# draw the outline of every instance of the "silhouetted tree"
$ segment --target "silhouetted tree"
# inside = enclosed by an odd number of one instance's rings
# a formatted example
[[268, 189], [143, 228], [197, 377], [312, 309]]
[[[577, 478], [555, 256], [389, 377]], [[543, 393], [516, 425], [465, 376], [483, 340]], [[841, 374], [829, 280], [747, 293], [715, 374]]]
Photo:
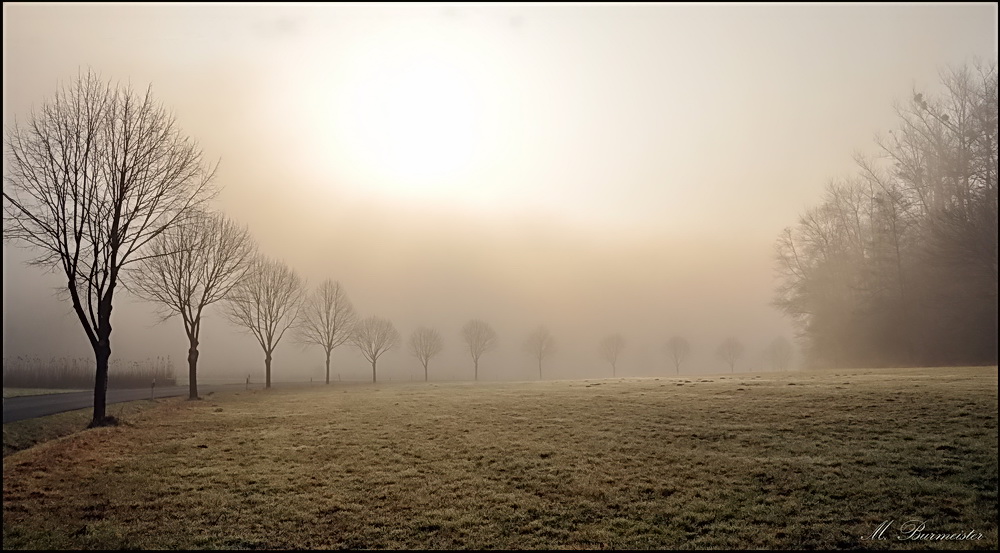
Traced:
[[353, 306], [339, 282], [327, 279], [313, 292], [303, 306], [300, 322], [297, 328], [300, 341], [307, 344], [317, 345], [323, 348], [325, 355], [326, 384], [330, 384], [330, 361], [332, 350], [350, 340], [356, 316]]
[[742, 343], [734, 337], [729, 337], [721, 343], [717, 350], [717, 355], [727, 363], [730, 367], [732, 373], [734, 370], [735, 362], [744, 356], [745, 349]]
[[478, 365], [480, 357], [485, 353], [491, 351], [496, 347], [497, 339], [497, 334], [489, 324], [480, 320], [472, 320], [465, 324], [462, 329], [461, 334], [463, 339], [469, 348], [470, 354], [474, 362], [474, 378], [478, 381]]
[[945, 93], [936, 99], [918, 93], [897, 108], [899, 126], [877, 141], [881, 156], [873, 159], [857, 157], [858, 175], [830, 185], [821, 203], [802, 214], [796, 226], [785, 229], [775, 245], [779, 284], [773, 304], [793, 319], [808, 363], [823, 366], [893, 366], [903, 364], [996, 363], [997, 353], [997, 75], [995, 62], [948, 70], [941, 75]]
[[421, 362], [425, 372], [425, 381], [428, 381], [428, 365], [430, 360], [442, 351], [443, 347], [443, 342], [439, 333], [435, 330], [424, 327], [420, 327], [411, 334], [409, 345], [411, 353]]
[[664, 346], [666, 352], [670, 357], [674, 363], [676, 372], [679, 376], [679, 370], [682, 363], [689, 355], [691, 348], [690, 344], [685, 338], [678, 336], [672, 336]]
[[285, 333], [297, 320], [304, 292], [302, 280], [294, 271], [281, 262], [259, 256], [253, 261], [250, 269], [242, 280], [233, 289], [227, 298], [227, 315], [232, 322], [244, 328], [253, 335], [265, 353], [266, 388], [271, 388], [271, 365], [273, 353]]
[[616, 365], [619, 357], [625, 346], [625, 341], [623, 337], [620, 333], [615, 333], [604, 338], [601, 342], [599, 348], [599, 355], [612, 366], [613, 376], [616, 376]]
[[548, 329], [543, 326], [541, 326], [528, 336], [523, 346], [524, 351], [537, 360], [539, 372], [539, 379], [542, 380], [542, 361], [546, 358], [552, 355], [555, 351], [555, 341]]
[[182, 135], [171, 115], [155, 100], [150, 89], [139, 95], [126, 86], [105, 84], [98, 76], [90, 72], [58, 90], [54, 98], [32, 114], [24, 127], [17, 122], [6, 129], [3, 203], [5, 240], [42, 250], [31, 264], [61, 272], [66, 279], [69, 298], [96, 357], [92, 427], [113, 422], [106, 414], [106, 395], [112, 331], [111, 320], [114, 296], [128, 265], [142, 259], [142, 250], [151, 240], [186, 217], [211, 197], [210, 182], [215, 171], [202, 165], [202, 153], [194, 141]]
[[387, 319], [371, 316], [357, 322], [352, 333], [352, 342], [372, 365], [373, 375], [373, 384], [377, 381], [376, 365], [379, 357], [387, 351], [396, 346], [399, 340], [399, 334], [392, 323]]
[[225, 298], [250, 269], [256, 248], [248, 230], [235, 224], [223, 215], [202, 212], [163, 232], [152, 241], [142, 262], [136, 266], [130, 288], [136, 295], [160, 305], [165, 319], [180, 314], [189, 344], [188, 358], [189, 374], [189, 399], [198, 399], [197, 376], [198, 350], [202, 316], [206, 307]]

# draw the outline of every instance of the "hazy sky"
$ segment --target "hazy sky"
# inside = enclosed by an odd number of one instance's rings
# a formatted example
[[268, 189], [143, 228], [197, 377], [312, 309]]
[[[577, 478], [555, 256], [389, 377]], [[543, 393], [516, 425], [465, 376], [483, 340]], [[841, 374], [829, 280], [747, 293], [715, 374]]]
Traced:
[[[430, 367], [439, 378], [470, 378], [473, 368], [457, 332], [469, 318], [483, 318], [499, 331], [499, 349], [481, 360], [482, 378], [532, 378], [538, 371], [520, 348], [529, 331], [544, 323], [556, 337], [558, 352], [545, 366], [550, 377], [603, 376], [610, 371], [595, 354], [601, 336], [621, 331], [628, 341], [619, 374], [652, 375], [668, 371], [662, 345], [671, 334], [685, 334], [693, 344], [692, 367], [704, 372], [724, 369], [713, 350], [729, 334], [749, 347], [741, 367], [760, 366], [759, 352], [774, 336], [793, 335], [788, 324], [769, 304], [774, 286], [772, 252], [776, 235], [819, 199], [824, 185], [853, 171], [852, 154], [872, 150], [872, 137], [894, 126], [893, 104], [916, 89], [934, 92], [941, 68], [997, 56], [997, 4], [833, 5], [213, 5], [31, 5], [4, 3], [4, 125], [21, 120], [82, 69], [153, 91], [210, 160], [220, 160], [218, 208], [250, 228], [264, 253], [282, 259], [314, 285], [327, 277], [340, 280], [360, 313], [390, 318], [405, 339], [419, 324], [436, 328], [444, 335], [446, 350]], [[3, 355], [92, 356], [69, 304], [54, 295], [63, 279], [23, 265], [27, 253], [4, 243]], [[121, 295], [114, 313], [113, 356], [131, 359], [170, 355], [182, 375], [187, 345], [178, 319], [157, 324], [153, 306]], [[201, 374], [206, 378], [263, 372], [260, 346], [224, 321], [217, 306], [208, 313], [202, 337]], [[274, 379], [321, 377], [323, 355], [285, 338], [275, 354]], [[402, 346], [379, 361], [381, 377], [407, 380], [423, 371]], [[345, 379], [368, 379], [371, 371], [358, 351], [345, 347], [335, 353], [333, 372]]]

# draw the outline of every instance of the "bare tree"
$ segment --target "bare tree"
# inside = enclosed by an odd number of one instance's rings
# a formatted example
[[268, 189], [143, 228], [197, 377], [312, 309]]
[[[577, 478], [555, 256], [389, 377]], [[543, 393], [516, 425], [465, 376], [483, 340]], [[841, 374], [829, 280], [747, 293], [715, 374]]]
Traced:
[[858, 174], [831, 183], [820, 203], [802, 214], [795, 225], [784, 230], [776, 242], [776, 264], [779, 282], [773, 303], [792, 319], [802, 346], [804, 362], [813, 366], [870, 366], [994, 364], [997, 358], [997, 261], [998, 257], [997, 116], [997, 67], [995, 61], [948, 69], [942, 73], [940, 93], [930, 97], [915, 91], [910, 99], [896, 104], [897, 125], [876, 140], [877, 157], [856, 156]]
[[410, 337], [409, 345], [412, 353], [422, 363], [425, 373], [425, 381], [428, 381], [428, 364], [431, 359], [442, 351], [443, 347], [443, 342], [439, 333], [435, 330], [424, 327], [419, 327]]
[[724, 340], [717, 349], [717, 355], [727, 363], [730, 367], [732, 373], [734, 370], [735, 362], [744, 356], [745, 348], [740, 341], [733, 337], [729, 337]]
[[353, 306], [339, 282], [326, 279], [315, 291], [304, 305], [298, 330], [300, 342], [321, 346], [325, 353], [326, 384], [330, 384], [330, 358], [333, 350], [350, 340], [356, 316]]
[[303, 281], [295, 272], [282, 262], [258, 256], [245, 276], [227, 297], [228, 317], [234, 323], [246, 329], [255, 337], [265, 354], [266, 388], [271, 387], [271, 369], [272, 355], [288, 328], [296, 322], [304, 293]]
[[600, 357], [611, 364], [613, 372], [613, 376], [616, 376], [616, 365], [619, 357], [625, 346], [625, 340], [621, 334], [617, 333], [608, 336], [603, 339], [600, 344], [599, 351]]
[[671, 358], [675, 365], [676, 374], [679, 374], [679, 370], [682, 363], [689, 355], [691, 348], [690, 344], [685, 338], [678, 336], [672, 336], [665, 345], [665, 351]]
[[352, 342], [372, 365], [373, 375], [373, 383], [377, 381], [376, 365], [379, 357], [387, 351], [396, 346], [399, 340], [399, 333], [388, 319], [372, 316], [357, 322], [352, 333]]
[[152, 239], [181, 220], [211, 197], [210, 183], [215, 170], [202, 164], [202, 153], [195, 142], [182, 135], [171, 115], [155, 100], [150, 89], [139, 95], [128, 87], [103, 83], [98, 76], [90, 72], [58, 90], [54, 98], [32, 114], [25, 127], [16, 122], [5, 131], [4, 210], [4, 239], [42, 251], [31, 263], [64, 274], [69, 298], [96, 357], [92, 427], [115, 422], [106, 415], [106, 395], [112, 331], [111, 320], [114, 296], [126, 266], [142, 259], [142, 250]]
[[468, 347], [474, 363], [474, 378], [478, 381], [478, 365], [480, 357], [485, 353], [491, 351], [496, 347], [497, 339], [497, 334], [489, 324], [480, 320], [472, 320], [464, 325], [461, 332], [462, 336]]
[[548, 329], [543, 326], [541, 326], [530, 334], [523, 345], [523, 350], [537, 360], [539, 371], [539, 379], [542, 380], [542, 360], [552, 355], [555, 351], [555, 341]]
[[223, 299], [246, 274], [255, 254], [255, 245], [247, 229], [239, 226], [221, 214], [213, 214], [202, 212], [190, 218], [184, 223], [166, 230], [150, 243], [147, 257], [135, 267], [133, 281], [128, 288], [141, 298], [158, 303], [164, 312], [164, 320], [179, 314], [189, 343], [188, 357], [189, 371], [189, 399], [198, 399], [197, 370], [199, 339], [203, 312], [206, 307]]
[[779, 336], [772, 341], [767, 348], [766, 355], [771, 361], [775, 369], [780, 371], [784, 371], [788, 369], [793, 353], [793, 348], [790, 342], [784, 336]]

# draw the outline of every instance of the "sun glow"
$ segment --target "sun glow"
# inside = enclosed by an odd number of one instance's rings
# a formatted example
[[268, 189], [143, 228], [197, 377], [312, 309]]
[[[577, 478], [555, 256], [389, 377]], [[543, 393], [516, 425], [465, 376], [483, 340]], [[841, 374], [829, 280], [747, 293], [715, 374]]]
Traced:
[[435, 197], [451, 193], [476, 170], [485, 146], [485, 118], [488, 100], [482, 76], [484, 70], [469, 47], [443, 36], [436, 36], [428, 29], [418, 29], [407, 33], [394, 34], [390, 41], [383, 37], [357, 50], [342, 82], [343, 90], [330, 123], [337, 128], [339, 145], [363, 174], [389, 192], [422, 197]]

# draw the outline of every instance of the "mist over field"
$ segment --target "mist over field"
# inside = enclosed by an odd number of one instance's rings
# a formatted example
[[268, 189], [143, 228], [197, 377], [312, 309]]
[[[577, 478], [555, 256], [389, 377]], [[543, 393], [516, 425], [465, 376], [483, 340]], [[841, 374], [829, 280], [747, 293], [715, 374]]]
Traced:
[[[612, 367], [598, 355], [602, 338], [620, 332], [626, 344], [616, 368], [617, 376], [658, 376], [676, 373], [664, 347], [670, 336], [684, 336], [693, 346], [683, 373], [730, 372], [716, 350], [726, 337], [736, 337], [746, 348], [734, 371], [773, 370], [764, 350], [779, 336], [793, 341], [797, 329], [775, 306], [775, 240], [821, 199], [828, 183], [856, 171], [855, 152], [876, 153], [872, 137], [898, 125], [894, 102], [906, 102], [918, 90], [941, 94], [941, 70], [996, 56], [996, 6], [469, 6], [39, 6], [14, 3], [4, 5], [4, 124], [22, 123], [63, 85], [90, 69], [108, 80], [151, 92], [176, 118], [177, 128], [197, 142], [207, 163], [219, 162], [213, 207], [248, 228], [263, 254], [284, 262], [313, 288], [327, 278], [339, 281], [359, 315], [388, 318], [401, 335], [400, 344], [378, 360], [379, 380], [422, 380], [423, 368], [405, 346], [411, 332], [423, 325], [441, 333], [445, 349], [429, 363], [431, 380], [472, 379], [473, 364], [459, 330], [472, 318], [487, 321], [497, 332], [497, 347], [480, 360], [480, 380], [536, 379], [538, 362], [522, 350], [529, 333], [543, 324], [555, 339], [555, 352], [543, 361], [545, 379], [609, 378]], [[65, 277], [24, 264], [34, 254], [3, 242], [3, 356], [90, 357], [94, 355], [64, 293]], [[112, 356], [129, 360], [169, 355], [182, 382], [186, 377], [187, 342], [178, 317], [161, 322], [155, 305], [119, 289], [113, 312]], [[263, 379], [264, 357], [256, 341], [224, 317], [221, 303], [205, 309], [198, 376], [205, 381]], [[323, 379], [322, 348], [303, 346], [290, 330], [274, 352], [274, 381]], [[371, 365], [347, 343], [332, 352], [333, 379], [368, 380]], [[804, 355], [797, 350], [791, 366], [802, 366]]]
[[3, 276], [3, 549], [444, 549], [997, 550], [998, 96], [996, 3], [827, 5], [533, 4], [4, 4]]

